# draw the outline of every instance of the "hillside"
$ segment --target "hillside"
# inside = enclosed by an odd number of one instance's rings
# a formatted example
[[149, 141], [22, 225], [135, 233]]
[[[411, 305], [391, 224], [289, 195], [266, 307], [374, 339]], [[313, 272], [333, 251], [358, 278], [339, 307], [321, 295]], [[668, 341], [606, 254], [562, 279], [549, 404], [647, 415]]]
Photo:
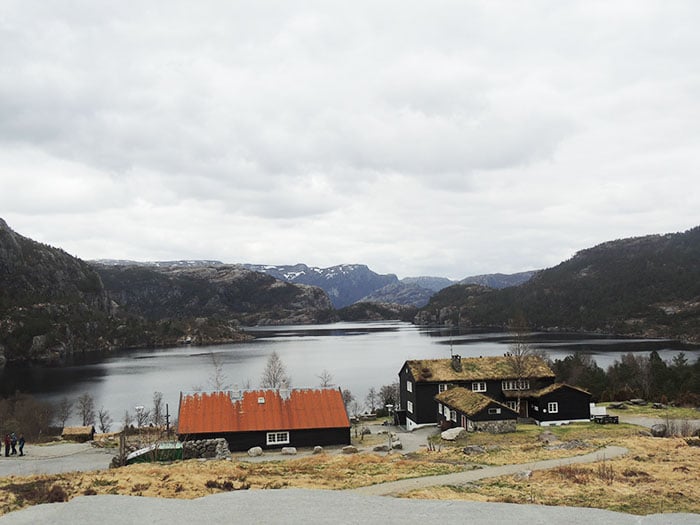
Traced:
[[329, 299], [320, 288], [286, 283], [269, 276], [234, 265], [200, 266], [189, 266], [177, 265], [168, 267], [120, 266], [95, 265], [109, 295], [126, 310], [147, 319], [212, 317], [233, 318], [244, 324], [305, 324], [328, 320], [332, 307]]
[[509, 320], [522, 313], [533, 328], [548, 330], [594, 331], [652, 337], [671, 337], [700, 343], [700, 227], [685, 232], [665, 235], [654, 235], [608, 242], [582, 251], [556, 267], [540, 271], [522, 286], [469, 295], [467, 285], [457, 285], [440, 291], [418, 315], [417, 321], [459, 323], [471, 326], [508, 326]]
[[7, 361], [52, 362], [59, 363], [74, 354], [115, 349], [174, 345], [179, 343], [210, 344], [245, 340], [249, 338], [237, 327], [242, 323], [305, 323], [327, 321], [332, 314], [330, 301], [321, 289], [284, 283], [272, 278], [237, 267], [221, 265], [207, 267], [187, 262], [157, 266], [126, 266], [89, 264], [56, 248], [39, 243], [15, 232], [0, 218], [0, 367]]

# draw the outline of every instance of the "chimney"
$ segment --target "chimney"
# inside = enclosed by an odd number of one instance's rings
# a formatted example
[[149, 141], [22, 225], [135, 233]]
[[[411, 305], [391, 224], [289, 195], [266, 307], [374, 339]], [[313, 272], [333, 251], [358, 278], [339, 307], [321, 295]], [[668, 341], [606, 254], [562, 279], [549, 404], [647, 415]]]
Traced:
[[456, 354], [452, 356], [452, 368], [457, 372], [462, 372], [461, 356]]

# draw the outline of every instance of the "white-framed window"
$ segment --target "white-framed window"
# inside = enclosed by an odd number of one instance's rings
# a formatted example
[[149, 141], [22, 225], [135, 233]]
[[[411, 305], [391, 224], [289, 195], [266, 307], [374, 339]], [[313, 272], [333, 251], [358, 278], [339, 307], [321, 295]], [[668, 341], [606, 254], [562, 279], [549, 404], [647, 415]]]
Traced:
[[519, 390], [530, 390], [530, 384], [529, 380], [503, 380], [502, 383], [502, 390], [506, 391]]
[[552, 414], [553, 413], [558, 413], [558, 402], [549, 402], [547, 406], [547, 409], [548, 413]]
[[409, 379], [406, 384], [407, 391], [409, 392], [413, 392], [413, 384]]
[[407, 411], [411, 413], [413, 413], [413, 402], [409, 400], [407, 402]]
[[290, 437], [288, 431], [281, 432], [267, 432], [267, 445], [286, 444], [290, 444]]
[[457, 411], [453, 410], [451, 412], [451, 418], [450, 416], [451, 421], [455, 422], [456, 424], [457, 420]]
[[517, 411], [517, 405], [518, 405], [517, 401], [512, 401], [508, 400], [510, 401], [506, 401], [506, 406], [507, 404], [508, 408], [514, 411]]
[[444, 383], [442, 383], [438, 385], [439, 389], [439, 393], [441, 393], [447, 390], [448, 388], [448, 384]]
[[438, 413], [442, 415], [443, 413], [443, 405], [440, 403], [438, 403]]
[[499, 408], [489, 408], [488, 410], [488, 414], [494, 415], [495, 414], [499, 414], [501, 413], [501, 409]]
[[471, 384], [472, 391], [477, 392], [486, 392], [486, 382], [472, 382], [472, 386]]

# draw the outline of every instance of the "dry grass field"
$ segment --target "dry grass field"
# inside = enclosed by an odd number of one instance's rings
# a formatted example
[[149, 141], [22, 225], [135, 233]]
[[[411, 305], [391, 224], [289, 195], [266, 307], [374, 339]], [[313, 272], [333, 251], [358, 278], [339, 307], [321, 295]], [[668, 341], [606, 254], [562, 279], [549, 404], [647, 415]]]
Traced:
[[[700, 446], [690, 446], [686, 440], [678, 438], [653, 438], [640, 435], [640, 426], [577, 424], [548, 429], [558, 439], [549, 444], [538, 439], [545, 429], [533, 426], [522, 426], [516, 433], [503, 435], [471, 434], [465, 440], [449, 445], [434, 442], [432, 449], [406, 455], [392, 454], [385, 457], [371, 453], [348, 455], [327, 453], [299, 458], [251, 463], [234, 459], [230, 461], [207, 461], [193, 460], [162, 464], [142, 464], [96, 472], [0, 479], [0, 515], [33, 504], [66, 500], [78, 495], [117, 494], [175, 498], [196, 498], [217, 492], [249, 489], [316, 488], [335, 490], [349, 489], [388, 481], [456, 472], [482, 465], [524, 464], [543, 459], [551, 459], [588, 453], [607, 445], [620, 445], [628, 448], [630, 453], [622, 458], [585, 465], [564, 466], [545, 471], [535, 471], [529, 479], [519, 481], [511, 477], [493, 478], [458, 487], [433, 487], [403, 495], [409, 498], [454, 499], [593, 507], [628, 512], [641, 515], [662, 512], [683, 512], [700, 513]], [[478, 445], [484, 448], [483, 454], [465, 455], [461, 450], [468, 445]], [[573, 448], [557, 448], [556, 444], [576, 444]]]

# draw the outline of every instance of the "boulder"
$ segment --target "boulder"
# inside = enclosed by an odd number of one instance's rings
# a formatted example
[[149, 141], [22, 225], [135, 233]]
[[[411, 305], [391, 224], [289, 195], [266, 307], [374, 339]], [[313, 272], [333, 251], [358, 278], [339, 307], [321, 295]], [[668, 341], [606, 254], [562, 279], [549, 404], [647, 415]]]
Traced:
[[538, 437], [538, 440], [547, 444], [557, 441], [558, 441], [558, 439], [555, 434], [554, 434], [550, 431], [544, 431], [546, 432], [542, 432]]
[[402, 442], [398, 440], [396, 441], [392, 441], [391, 446], [392, 449], [402, 450], [403, 448]]
[[345, 454], [351, 454], [358, 453], [358, 449], [355, 446], [349, 445], [342, 448], [342, 452]]
[[313, 454], [319, 454], [324, 452], [324, 450], [322, 446], [315, 446], [313, 450]]
[[378, 445], [373, 448], [373, 451], [378, 452], [388, 452], [389, 450], [389, 446], [387, 445]]
[[448, 441], [456, 441], [456, 440], [467, 436], [467, 432], [464, 428], [460, 427], [456, 427], [451, 429], [446, 430], [441, 433], [441, 439]]
[[283, 447], [281, 450], [281, 454], [284, 455], [296, 455], [297, 453], [297, 449], [294, 447]]
[[525, 470], [517, 473], [513, 476], [514, 480], [519, 481], [525, 481], [530, 479], [532, 475], [532, 471], [530, 470]]
[[667, 434], [667, 426], [664, 424], [659, 423], [659, 424], [653, 424], [650, 430], [653, 437], [665, 437]]
[[263, 449], [260, 447], [251, 447], [247, 452], [250, 457], [255, 457], [262, 456], [263, 454]]
[[463, 453], [467, 455], [473, 455], [482, 454], [486, 452], [486, 450], [482, 447], [478, 445], [469, 445], [463, 448]]

